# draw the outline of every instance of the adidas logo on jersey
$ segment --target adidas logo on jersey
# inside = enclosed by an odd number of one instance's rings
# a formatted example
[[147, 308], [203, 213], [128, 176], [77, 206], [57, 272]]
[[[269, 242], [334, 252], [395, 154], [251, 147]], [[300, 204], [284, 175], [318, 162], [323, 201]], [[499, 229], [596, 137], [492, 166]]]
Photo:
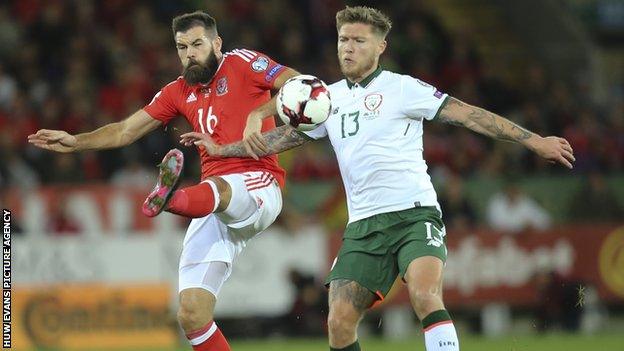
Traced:
[[196, 96], [192, 91], [191, 94], [187, 97], [186, 102], [188, 103], [192, 102], [197, 101], [197, 97]]

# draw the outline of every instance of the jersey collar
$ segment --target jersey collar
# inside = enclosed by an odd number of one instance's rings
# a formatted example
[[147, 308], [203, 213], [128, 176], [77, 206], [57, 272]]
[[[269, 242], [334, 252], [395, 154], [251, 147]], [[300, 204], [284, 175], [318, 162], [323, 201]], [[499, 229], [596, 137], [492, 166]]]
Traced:
[[381, 66], [378, 66], [376, 70], [374, 71], [368, 76], [358, 83], [351, 82], [349, 79], [346, 79], [347, 85], [349, 89], [350, 89], [357, 84], [362, 87], [367, 88], [370, 83], [378, 76], [381, 74], [382, 70]]

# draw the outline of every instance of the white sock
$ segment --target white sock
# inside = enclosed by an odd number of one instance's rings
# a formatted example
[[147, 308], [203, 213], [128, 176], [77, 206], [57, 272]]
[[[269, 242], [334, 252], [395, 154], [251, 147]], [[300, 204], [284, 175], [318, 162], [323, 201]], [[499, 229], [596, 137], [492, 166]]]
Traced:
[[459, 351], [459, 344], [457, 334], [453, 323], [450, 319], [433, 324], [424, 330], [426, 350], [429, 351]]

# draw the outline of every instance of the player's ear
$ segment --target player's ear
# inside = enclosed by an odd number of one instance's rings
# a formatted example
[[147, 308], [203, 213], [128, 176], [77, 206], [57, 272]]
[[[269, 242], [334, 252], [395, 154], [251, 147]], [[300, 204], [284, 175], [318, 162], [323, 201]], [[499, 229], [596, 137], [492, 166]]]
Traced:
[[213, 49], [215, 53], [221, 53], [222, 45], [222, 39], [220, 36], [216, 35], [214, 39], [212, 41]]
[[379, 52], [378, 50], [379, 55], [383, 54], [387, 46], [387, 41], [383, 39], [381, 41], [380, 39], [379, 48], [378, 46]]

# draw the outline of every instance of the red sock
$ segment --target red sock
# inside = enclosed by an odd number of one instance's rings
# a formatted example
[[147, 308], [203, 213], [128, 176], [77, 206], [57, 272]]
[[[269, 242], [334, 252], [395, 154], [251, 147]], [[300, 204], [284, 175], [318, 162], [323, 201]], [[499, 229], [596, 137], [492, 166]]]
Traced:
[[212, 183], [207, 182], [175, 191], [168, 203], [167, 211], [176, 214], [192, 218], [201, 218], [213, 212], [217, 208], [216, 204], [219, 198], [218, 193], [215, 195], [216, 187], [213, 189]]
[[200, 329], [186, 335], [187, 338], [195, 351], [231, 351], [229, 344], [214, 321], [210, 321], [207, 325]]

